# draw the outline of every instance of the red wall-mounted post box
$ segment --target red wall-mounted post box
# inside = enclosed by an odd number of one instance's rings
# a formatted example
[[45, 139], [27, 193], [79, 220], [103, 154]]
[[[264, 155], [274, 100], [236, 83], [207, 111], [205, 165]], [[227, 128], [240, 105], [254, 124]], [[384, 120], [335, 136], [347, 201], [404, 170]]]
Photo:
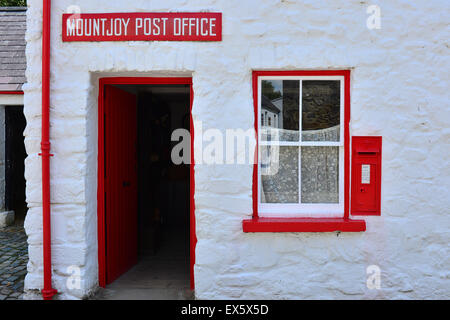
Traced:
[[360, 216], [381, 215], [380, 209], [381, 205], [381, 170], [382, 148], [382, 137], [378, 136], [352, 136], [352, 171], [351, 214]]

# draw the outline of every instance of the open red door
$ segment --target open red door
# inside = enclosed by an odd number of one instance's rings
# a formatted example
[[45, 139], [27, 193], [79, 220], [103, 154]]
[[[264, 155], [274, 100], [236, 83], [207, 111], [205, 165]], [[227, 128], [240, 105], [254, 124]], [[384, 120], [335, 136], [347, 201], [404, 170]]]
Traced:
[[106, 285], [112, 282], [137, 263], [137, 190], [137, 103], [135, 95], [110, 85], [105, 85], [104, 92], [104, 155], [105, 174], [104, 179], [105, 200], [106, 266]]

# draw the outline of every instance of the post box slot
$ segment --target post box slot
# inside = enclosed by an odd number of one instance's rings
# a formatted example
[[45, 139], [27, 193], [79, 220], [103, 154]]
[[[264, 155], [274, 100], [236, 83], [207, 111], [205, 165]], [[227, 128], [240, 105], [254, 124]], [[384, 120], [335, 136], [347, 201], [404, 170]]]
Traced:
[[358, 153], [365, 152], [379, 153], [380, 152], [380, 148], [378, 146], [374, 145], [369, 145], [361, 144], [357, 146], [355, 146], [355, 148]]
[[375, 155], [378, 153], [376, 152], [371, 152], [363, 151], [359, 151], [356, 153], [363, 155]]

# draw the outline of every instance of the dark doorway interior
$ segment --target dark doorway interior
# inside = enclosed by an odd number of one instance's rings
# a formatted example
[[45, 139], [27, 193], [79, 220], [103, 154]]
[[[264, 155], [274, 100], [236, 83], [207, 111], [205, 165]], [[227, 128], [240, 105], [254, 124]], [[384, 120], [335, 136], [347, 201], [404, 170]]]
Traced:
[[176, 142], [171, 142], [171, 134], [176, 129], [183, 128], [189, 131], [190, 115], [190, 85], [114, 85], [118, 88], [136, 96], [137, 102], [137, 166], [138, 186], [137, 213], [138, 263], [108, 286], [104, 298], [117, 299], [183, 299], [190, 298], [190, 258], [189, 254], [190, 244], [190, 169], [189, 164], [174, 165], [171, 159], [171, 151]]
[[170, 87], [164, 86], [152, 86], [138, 94], [138, 172], [139, 182], [138, 207], [139, 231], [140, 235], [139, 242], [141, 254], [157, 254], [161, 248], [162, 242], [175, 229], [174, 235], [184, 234], [186, 238], [185, 244], [189, 246], [189, 165], [174, 165], [171, 159], [171, 151], [174, 144], [171, 140], [171, 134], [175, 129], [182, 128], [189, 130], [189, 86]]
[[15, 217], [16, 223], [20, 223], [24, 221], [28, 208], [27, 208], [25, 191], [26, 183], [24, 175], [26, 154], [23, 134], [26, 126], [26, 120], [23, 111], [23, 106], [9, 106], [5, 108], [5, 148], [6, 164], [5, 173], [6, 179], [5, 202], [6, 210], [11, 210], [15, 212]]

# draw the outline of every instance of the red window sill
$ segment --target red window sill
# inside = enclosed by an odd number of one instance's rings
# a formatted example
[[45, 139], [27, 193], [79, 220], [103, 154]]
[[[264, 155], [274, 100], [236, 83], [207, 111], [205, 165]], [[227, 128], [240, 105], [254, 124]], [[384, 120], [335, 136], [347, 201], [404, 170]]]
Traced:
[[243, 231], [246, 232], [332, 232], [336, 231], [347, 232], [362, 232], [366, 230], [366, 224], [364, 220], [355, 220], [340, 218], [252, 218], [254, 219], [243, 220]]

